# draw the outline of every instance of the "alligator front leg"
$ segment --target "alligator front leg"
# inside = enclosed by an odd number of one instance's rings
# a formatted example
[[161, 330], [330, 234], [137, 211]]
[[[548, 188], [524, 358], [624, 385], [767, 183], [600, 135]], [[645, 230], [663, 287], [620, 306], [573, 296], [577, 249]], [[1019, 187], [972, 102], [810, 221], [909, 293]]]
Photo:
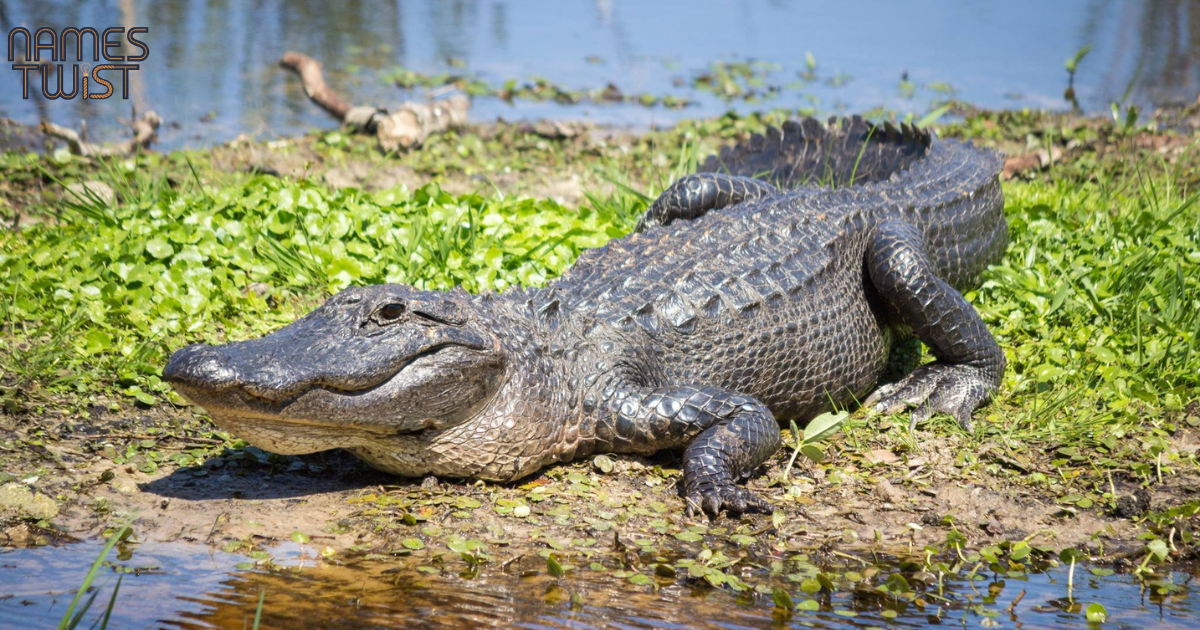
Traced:
[[938, 277], [928, 256], [923, 236], [915, 227], [903, 222], [888, 222], [878, 226], [867, 254], [867, 265], [872, 283], [892, 313], [930, 348], [937, 361], [920, 367], [899, 382], [880, 388], [865, 401], [864, 406], [883, 413], [896, 413], [908, 406], [917, 406], [912, 414], [911, 427], [938, 411], [952, 415], [964, 429], [971, 432], [971, 413], [989, 400], [999, 384], [1005, 368], [1004, 354], [976, 311], [957, 290]]
[[714, 516], [723, 511], [734, 513], [771, 511], [768, 503], [737, 484], [777, 450], [781, 442], [778, 424], [767, 407], [753, 397], [719, 388], [686, 386], [682, 387], [637, 388], [617, 392], [611, 400], [609, 412], [596, 425], [597, 445], [604, 450], [645, 453], [684, 446], [683, 489], [689, 515], [702, 511]]
[[754, 178], [707, 172], [688, 175], [678, 180], [660, 195], [642, 217], [635, 231], [641, 231], [649, 225], [666, 225], [677, 219], [694, 219], [708, 212], [746, 201], [762, 198], [779, 192], [775, 186]]

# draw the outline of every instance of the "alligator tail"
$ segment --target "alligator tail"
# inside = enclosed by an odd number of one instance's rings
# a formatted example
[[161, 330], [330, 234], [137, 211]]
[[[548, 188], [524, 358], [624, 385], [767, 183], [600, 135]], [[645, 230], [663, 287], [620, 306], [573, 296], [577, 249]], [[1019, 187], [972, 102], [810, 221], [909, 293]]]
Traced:
[[902, 171], [927, 154], [933, 141], [932, 132], [903, 123], [898, 127], [889, 122], [879, 125], [868, 122], [859, 116], [849, 118], [831, 118], [826, 127], [813, 118], [785, 122], [780, 128], [770, 127], [762, 134], [756, 134], [741, 143], [723, 148], [719, 154], [711, 156], [699, 167], [698, 172], [719, 172], [762, 179], [780, 187], [817, 186], [843, 186], [887, 180], [891, 175]]

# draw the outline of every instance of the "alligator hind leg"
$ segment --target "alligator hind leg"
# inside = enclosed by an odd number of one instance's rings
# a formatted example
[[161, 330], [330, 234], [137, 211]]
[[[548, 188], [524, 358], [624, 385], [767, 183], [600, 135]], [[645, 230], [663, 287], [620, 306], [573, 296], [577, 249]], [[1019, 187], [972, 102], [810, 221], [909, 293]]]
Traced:
[[965, 430], [971, 431], [971, 413], [988, 401], [999, 384], [1005, 368], [1004, 354], [978, 314], [959, 292], [938, 276], [929, 258], [922, 233], [916, 228], [904, 222], [886, 222], [877, 227], [867, 258], [867, 265], [872, 283], [894, 316], [930, 348], [937, 361], [919, 367], [899, 382], [880, 388], [865, 401], [864, 406], [885, 413], [895, 413], [910, 405], [916, 407], [912, 414], [912, 426], [938, 411], [952, 415]]
[[597, 446], [616, 452], [648, 452], [684, 446], [683, 489], [689, 515], [702, 511], [714, 516], [723, 511], [734, 513], [772, 511], [768, 503], [737, 484], [777, 450], [780, 444], [780, 432], [777, 422], [767, 407], [753, 397], [723, 389], [703, 387], [684, 387], [637, 388], [619, 393], [612, 398], [611, 413], [600, 419], [596, 427]]
[[649, 225], [666, 225], [677, 219], [693, 219], [713, 210], [778, 193], [778, 188], [768, 183], [754, 178], [707, 172], [688, 175], [678, 180], [660, 195], [642, 217], [635, 231], [641, 231]]

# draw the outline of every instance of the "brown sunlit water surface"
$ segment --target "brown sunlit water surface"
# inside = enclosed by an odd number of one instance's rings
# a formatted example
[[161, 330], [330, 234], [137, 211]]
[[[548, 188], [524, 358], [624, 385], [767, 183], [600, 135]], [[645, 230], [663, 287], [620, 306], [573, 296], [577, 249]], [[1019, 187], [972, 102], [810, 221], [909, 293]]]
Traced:
[[[251, 628], [260, 596], [263, 600], [261, 628], [473, 628], [477, 627], [592, 628], [926, 627], [933, 624], [966, 627], [1087, 627], [1086, 606], [1098, 602], [1107, 609], [1107, 628], [1165, 628], [1200, 627], [1200, 608], [1190, 593], [1194, 572], [1179, 570], [1158, 575], [1147, 584], [1130, 575], [1097, 576], [1086, 566], [1077, 567], [1072, 598], [1067, 598], [1066, 567], [1021, 575], [997, 575], [980, 567], [970, 580], [971, 566], [964, 566], [957, 576], [944, 576], [940, 596], [935, 576], [883, 556], [820, 566], [836, 590], [808, 593], [796, 576], [811, 564], [804, 556], [748, 557], [729, 570], [752, 588], [739, 593], [688, 578], [684, 570], [672, 578], [659, 575], [642, 584], [632, 584], [604, 549], [594, 555], [602, 564], [594, 570], [585, 554], [564, 556], [565, 576], [554, 578], [538, 548], [489, 547], [489, 559], [474, 568], [453, 552], [429, 548], [407, 555], [320, 558], [318, 547], [289, 543], [267, 548], [270, 558], [227, 553], [187, 542], [119, 546], [111, 552], [95, 583], [96, 599], [80, 627], [88, 627], [103, 614], [119, 575], [123, 576], [109, 628]], [[97, 543], [0, 551], [0, 627], [52, 627], [58, 623], [102, 546]], [[786, 615], [773, 601], [772, 590], [786, 589], [797, 605], [812, 599], [820, 608]], [[895, 595], [880, 589], [894, 573], [904, 575], [911, 593]], [[634, 554], [643, 565], [634, 575], [656, 576], [654, 554]]]

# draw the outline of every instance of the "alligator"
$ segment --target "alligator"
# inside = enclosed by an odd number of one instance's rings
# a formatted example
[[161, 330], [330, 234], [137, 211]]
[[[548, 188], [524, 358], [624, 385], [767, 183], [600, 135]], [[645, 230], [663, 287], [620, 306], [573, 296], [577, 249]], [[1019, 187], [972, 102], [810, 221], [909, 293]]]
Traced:
[[[970, 432], [972, 412], [990, 400], [1005, 369], [1005, 355], [962, 292], [978, 285], [985, 267], [1001, 258], [1008, 242], [997, 153], [908, 125], [872, 124], [854, 116], [824, 125], [814, 120], [791, 121], [721, 150], [654, 200], [633, 233], [582, 253], [572, 268], [544, 288], [485, 293], [426, 291], [394, 284], [345, 288], [306, 316], [264, 337], [214, 346], [193, 344], [172, 354], [163, 375], [183, 397], [208, 410], [217, 426], [281, 455], [345, 448], [376, 468], [401, 475], [515, 481], [548, 465], [604, 452], [645, 454], [683, 448], [681, 492], [689, 515], [769, 511], [768, 503], [741, 484], [781, 446], [779, 419], [806, 421], [833, 407], [859, 403], [882, 414], [911, 410], [912, 424], [945, 412]], [[872, 394], [896, 343], [915, 335], [935, 358]]]

